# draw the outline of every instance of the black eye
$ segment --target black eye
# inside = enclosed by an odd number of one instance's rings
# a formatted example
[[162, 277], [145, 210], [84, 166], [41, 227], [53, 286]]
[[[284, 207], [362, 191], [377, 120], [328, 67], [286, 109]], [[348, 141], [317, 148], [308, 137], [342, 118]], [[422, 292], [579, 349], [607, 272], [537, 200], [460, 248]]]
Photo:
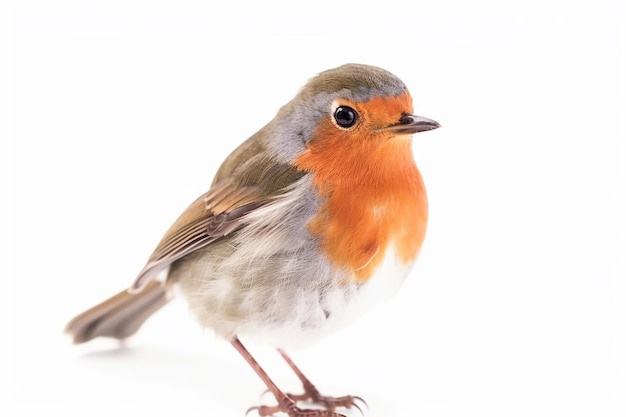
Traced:
[[347, 128], [352, 127], [356, 123], [358, 116], [356, 111], [350, 107], [344, 106], [339, 106], [335, 111], [334, 117], [337, 123], [340, 127]]

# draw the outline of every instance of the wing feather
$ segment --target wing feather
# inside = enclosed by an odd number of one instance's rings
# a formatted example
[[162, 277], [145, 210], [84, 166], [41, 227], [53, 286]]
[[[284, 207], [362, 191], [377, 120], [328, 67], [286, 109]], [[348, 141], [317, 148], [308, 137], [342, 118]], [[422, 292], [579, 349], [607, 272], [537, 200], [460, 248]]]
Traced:
[[305, 174], [291, 165], [277, 164], [272, 160], [259, 156], [250, 159], [241, 167], [243, 174], [234, 171], [232, 176], [220, 179], [204, 194], [195, 200], [181, 215], [166, 233], [133, 283], [130, 290], [137, 290], [153, 280], [159, 272], [168, 267], [171, 263], [240, 229], [245, 226], [245, 218], [247, 214], [264, 206], [282, 195], [289, 186]]

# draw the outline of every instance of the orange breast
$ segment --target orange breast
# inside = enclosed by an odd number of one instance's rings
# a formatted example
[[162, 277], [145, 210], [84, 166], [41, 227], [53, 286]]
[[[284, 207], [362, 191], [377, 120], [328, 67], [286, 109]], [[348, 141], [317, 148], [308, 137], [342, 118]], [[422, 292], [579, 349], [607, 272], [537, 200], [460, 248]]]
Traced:
[[322, 210], [308, 223], [309, 230], [320, 238], [323, 251], [335, 266], [349, 269], [360, 283], [366, 281], [381, 263], [387, 250], [393, 245], [400, 262], [405, 264], [415, 260], [424, 239], [427, 220], [427, 199], [421, 176], [413, 160], [410, 136], [390, 137], [386, 134], [357, 135], [360, 132], [338, 132], [337, 128], [329, 122], [319, 128], [314, 139], [310, 142], [308, 151], [299, 156], [295, 163], [298, 168], [314, 173], [314, 187], [325, 200]]

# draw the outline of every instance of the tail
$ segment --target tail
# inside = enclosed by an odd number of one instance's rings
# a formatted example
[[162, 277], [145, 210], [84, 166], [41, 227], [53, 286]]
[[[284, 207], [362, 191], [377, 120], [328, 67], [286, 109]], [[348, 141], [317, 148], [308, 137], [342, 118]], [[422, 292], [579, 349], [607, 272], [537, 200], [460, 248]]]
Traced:
[[109, 337], [119, 339], [124, 339], [132, 335], [139, 329], [146, 319], [166, 304], [170, 299], [163, 283], [156, 281], [151, 281], [138, 292], [123, 291], [77, 316], [68, 323], [65, 330], [73, 339], [74, 343], [78, 344], [86, 342], [97, 337]]

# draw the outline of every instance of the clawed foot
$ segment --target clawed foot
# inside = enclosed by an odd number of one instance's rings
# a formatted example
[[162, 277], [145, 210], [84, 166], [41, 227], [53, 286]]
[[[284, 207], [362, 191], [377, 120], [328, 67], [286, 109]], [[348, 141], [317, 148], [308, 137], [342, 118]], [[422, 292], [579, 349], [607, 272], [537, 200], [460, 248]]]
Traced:
[[272, 416], [277, 413], [282, 412], [287, 414], [291, 417], [347, 417], [342, 414], [336, 413], [330, 410], [316, 409], [302, 409], [298, 407], [294, 401], [290, 401], [290, 404], [285, 404], [273, 406], [255, 406], [247, 410], [246, 415], [252, 411], [257, 411], [258, 415], [262, 417]]
[[[264, 417], [271, 416], [277, 413], [284, 413], [291, 417], [346, 417], [345, 415], [335, 412], [335, 408], [343, 408], [347, 409], [356, 408], [363, 416], [363, 412], [358, 403], [367, 406], [366, 402], [361, 397], [355, 396], [331, 397], [321, 395], [315, 387], [304, 375], [283, 350], [278, 349], [278, 351], [298, 377], [303, 385], [304, 393], [299, 395], [287, 394], [280, 390], [249, 353], [236, 337], [231, 342], [253, 368], [265, 383], [268, 389], [266, 392], [271, 392], [279, 403], [275, 406], [266, 406], [264, 405], [252, 407], [247, 410], [246, 415], [252, 411], [256, 411], [260, 417]], [[298, 401], [309, 402], [324, 407], [321, 409], [302, 409], [297, 406]]]
[[348, 409], [355, 408], [363, 415], [363, 411], [359, 404], [367, 406], [366, 402], [360, 397], [351, 395], [339, 397], [324, 396], [320, 394], [315, 387], [305, 387], [305, 393], [299, 395], [289, 394], [285, 394], [294, 401], [304, 401], [319, 405], [332, 412], [337, 408], [344, 408]]
[[[346, 415], [334, 412], [336, 408], [342, 408], [349, 409], [356, 408], [363, 415], [362, 405], [367, 406], [366, 402], [360, 397], [351, 395], [340, 397], [322, 396], [314, 386], [305, 384], [305, 392], [302, 394], [283, 394], [287, 397], [281, 400], [281, 404], [276, 406], [255, 406], [247, 410], [246, 414], [256, 410], [260, 417], [270, 416], [280, 412], [286, 413], [291, 417], [344, 417]], [[297, 406], [297, 402], [307, 402], [324, 407], [321, 409], [301, 409]]]

